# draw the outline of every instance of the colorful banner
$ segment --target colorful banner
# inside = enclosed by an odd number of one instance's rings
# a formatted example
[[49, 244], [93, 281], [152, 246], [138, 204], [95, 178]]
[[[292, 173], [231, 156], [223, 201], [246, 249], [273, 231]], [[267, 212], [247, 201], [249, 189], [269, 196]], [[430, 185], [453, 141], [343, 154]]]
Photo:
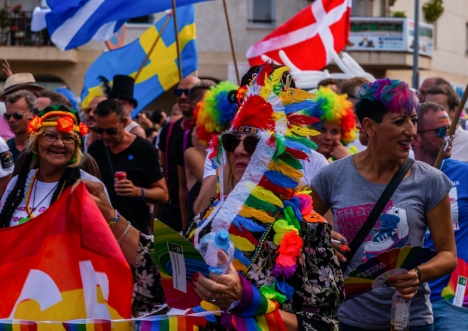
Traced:
[[[0, 319], [17, 319], [35, 321], [66, 321], [78, 319], [116, 319], [129, 318], [131, 314], [131, 304], [133, 285], [132, 273], [113, 235], [95, 203], [83, 184], [79, 184], [72, 194], [69, 187], [54, 204], [41, 215], [24, 224], [0, 230], [0, 293], [2, 293], [0, 303]], [[41, 324], [39, 330], [43, 327], [64, 331], [62, 326]], [[130, 330], [130, 323], [121, 323], [114, 329]], [[24, 331], [21, 324], [19, 330]]]

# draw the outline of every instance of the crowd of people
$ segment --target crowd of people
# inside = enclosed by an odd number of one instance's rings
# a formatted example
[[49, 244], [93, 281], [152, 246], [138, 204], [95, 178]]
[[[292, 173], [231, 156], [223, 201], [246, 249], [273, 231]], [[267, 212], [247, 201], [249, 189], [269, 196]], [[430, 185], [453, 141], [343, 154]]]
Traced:
[[[264, 315], [286, 330], [389, 330], [392, 296], [396, 291], [400, 297], [411, 301], [410, 330], [463, 330], [468, 319], [466, 308], [456, 306], [441, 296], [458, 261], [468, 262], [464, 244], [468, 237], [468, 133], [465, 121], [460, 121], [454, 136], [447, 136], [460, 101], [459, 96], [445, 79], [438, 77], [426, 79], [417, 92], [399, 80], [381, 79], [371, 82], [358, 76], [343, 82], [330, 79], [320, 82], [316, 91], [309, 92], [296, 88], [287, 68], [267, 64], [250, 68], [239, 85], [187, 76], [175, 88], [175, 104], [170, 112], [141, 113], [132, 119], [131, 115], [138, 102], [133, 96], [134, 82], [130, 76], [116, 75], [108, 93], [95, 98], [82, 110], [66, 89], [50, 91], [37, 84], [31, 74], [8, 74], [0, 100], [4, 102], [6, 110], [0, 122], [0, 166], [1, 226], [8, 227], [22, 224], [38, 216], [59, 198], [67, 187], [81, 180], [92, 195], [134, 272], [134, 315], [143, 314], [166, 301], [158, 272], [149, 255], [153, 240], [152, 222], [156, 218], [188, 238], [196, 245], [210, 231], [228, 230], [236, 249], [233, 261], [226, 274], [207, 277], [197, 273], [192, 280], [199, 298], [224, 311], [220, 316], [209, 316], [208, 330], [233, 329], [243, 318], [248, 324]], [[428, 262], [391, 278], [386, 285], [346, 301], [344, 278], [360, 264], [381, 253], [406, 245], [428, 247], [438, 254]], [[351, 257], [349, 247], [368, 218], [377, 201], [396, 173], [407, 164], [406, 172], [376, 221]], [[439, 169], [433, 167], [440, 149], [444, 145], [444, 159]]]

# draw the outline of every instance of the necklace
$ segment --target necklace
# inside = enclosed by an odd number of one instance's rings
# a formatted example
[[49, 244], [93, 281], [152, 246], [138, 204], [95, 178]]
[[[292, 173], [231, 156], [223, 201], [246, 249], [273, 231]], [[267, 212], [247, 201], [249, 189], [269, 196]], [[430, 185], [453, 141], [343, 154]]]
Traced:
[[[34, 174], [26, 194], [26, 211], [28, 214], [27, 216], [22, 218], [18, 223], [18, 224], [22, 224], [27, 222], [36, 216], [33, 213], [38, 206], [42, 204], [49, 195], [58, 187], [58, 183], [54, 186], [42, 200], [34, 207], [37, 188], [37, 176], [39, 169], [38, 168]], [[32, 208], [29, 206], [33, 188], [34, 186], [34, 194], [33, 199]]]

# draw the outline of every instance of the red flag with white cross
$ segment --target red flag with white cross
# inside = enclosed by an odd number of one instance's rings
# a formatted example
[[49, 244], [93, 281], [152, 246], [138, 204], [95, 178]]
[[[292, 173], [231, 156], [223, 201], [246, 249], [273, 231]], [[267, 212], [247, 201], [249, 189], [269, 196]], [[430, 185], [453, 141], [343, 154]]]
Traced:
[[344, 48], [348, 40], [350, 28], [351, 0], [315, 0], [312, 4], [301, 11], [295, 16], [261, 40], [248, 49], [246, 56], [248, 58], [250, 65], [259, 65], [263, 63], [261, 56], [265, 55], [277, 62], [284, 64], [279, 55], [279, 51], [283, 50], [294, 65], [302, 70], [321, 70], [332, 61], [331, 50], [333, 49], [338, 53]]

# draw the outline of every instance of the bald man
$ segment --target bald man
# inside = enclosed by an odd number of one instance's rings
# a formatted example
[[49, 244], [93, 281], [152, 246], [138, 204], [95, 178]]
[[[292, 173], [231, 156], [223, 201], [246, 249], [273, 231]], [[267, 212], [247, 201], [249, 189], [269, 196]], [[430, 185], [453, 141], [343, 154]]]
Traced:
[[177, 99], [177, 103], [182, 114], [182, 118], [174, 122], [168, 123], [161, 131], [159, 144], [160, 156], [160, 160], [163, 168], [167, 183], [169, 192], [169, 202], [160, 207], [158, 218], [162, 221], [173, 228], [174, 230], [179, 231], [185, 228], [186, 224], [182, 224], [182, 217], [179, 204], [179, 186], [177, 160], [177, 150], [181, 150], [176, 144], [183, 139], [178, 139], [179, 136], [184, 134], [185, 130], [190, 130], [195, 124], [194, 111], [189, 102], [190, 89], [201, 81], [196, 76], [188, 76], [182, 80], [174, 91]]
[[441, 77], [431, 77], [426, 79], [425, 79], [421, 85], [418, 90], [418, 97], [420, 101], [420, 102], [424, 102], [424, 98], [426, 93], [428, 90], [436, 85], [446, 85], [450, 86], [450, 84], [448, 81]]

